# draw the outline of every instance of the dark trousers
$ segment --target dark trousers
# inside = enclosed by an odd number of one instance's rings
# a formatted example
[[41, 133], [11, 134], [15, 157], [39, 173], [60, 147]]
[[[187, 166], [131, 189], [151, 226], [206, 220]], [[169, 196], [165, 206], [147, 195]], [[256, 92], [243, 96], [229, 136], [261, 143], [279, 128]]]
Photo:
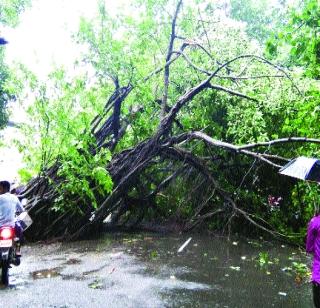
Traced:
[[316, 308], [320, 308], [320, 284], [314, 282], [312, 283], [313, 285], [313, 297], [314, 305]]

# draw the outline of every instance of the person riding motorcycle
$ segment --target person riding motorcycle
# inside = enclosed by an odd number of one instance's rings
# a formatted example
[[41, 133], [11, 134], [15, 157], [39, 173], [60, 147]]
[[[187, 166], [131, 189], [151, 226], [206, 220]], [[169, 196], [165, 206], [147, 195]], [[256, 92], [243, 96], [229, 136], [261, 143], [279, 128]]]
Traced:
[[[19, 238], [19, 243], [22, 239], [22, 228], [15, 218], [17, 213], [19, 214], [24, 211], [23, 207], [17, 196], [10, 193], [10, 183], [7, 181], [0, 181], [0, 227], [7, 226], [14, 227], [16, 236]], [[16, 254], [16, 255], [21, 257], [20, 246], [18, 244]]]

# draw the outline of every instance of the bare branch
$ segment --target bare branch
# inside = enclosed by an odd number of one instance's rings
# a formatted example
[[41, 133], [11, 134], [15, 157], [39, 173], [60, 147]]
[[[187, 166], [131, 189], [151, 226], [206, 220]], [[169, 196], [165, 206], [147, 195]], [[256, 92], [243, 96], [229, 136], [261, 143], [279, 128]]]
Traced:
[[258, 79], [265, 78], [285, 78], [288, 76], [282, 75], [259, 75], [257, 76], [247, 76], [243, 77], [231, 76], [216, 76], [219, 78], [223, 79], [240, 80]]
[[281, 144], [295, 142], [301, 143], [302, 142], [320, 144], [320, 139], [309, 138], [305, 137], [287, 137], [289, 138], [284, 138], [272, 140], [271, 141], [261, 142], [251, 144], [240, 146], [239, 145], [239, 150], [251, 149], [259, 147], [269, 147], [277, 144]]
[[197, 139], [204, 141], [209, 144], [213, 146], [220, 147], [232, 152], [241, 153], [258, 159], [272, 166], [277, 168], [281, 168], [283, 166], [276, 164], [269, 159], [261, 153], [258, 153], [252, 152], [242, 148], [241, 146], [237, 146], [229, 143], [214, 139], [207, 135], [201, 132], [189, 132], [173, 138], [171, 140], [172, 143], [178, 143], [182, 141], [188, 140]]
[[207, 75], [210, 76], [211, 74], [210, 72], [201, 68], [197, 66], [193, 63], [192, 62], [186, 54], [180, 51], [173, 51], [172, 53], [174, 54], [178, 54], [183, 56], [189, 65], [197, 71], [198, 71]]
[[207, 43], [210, 49], [211, 49], [210, 39], [209, 38], [207, 30], [205, 26], [204, 21], [201, 14], [200, 8], [198, 6], [198, 13], [200, 18], [201, 24], [202, 26], [206, 37]]
[[258, 100], [249, 96], [246, 95], [240, 92], [235, 91], [231, 89], [223, 87], [219, 85], [214, 84], [210, 84], [209, 87], [210, 88], [221, 91], [225, 92], [231, 95], [237, 96], [243, 98], [257, 102], [258, 102]]
[[239, 60], [240, 59], [247, 58], [251, 58], [256, 60], [260, 62], [268, 64], [268, 65], [273, 67], [281, 72], [290, 80], [294, 87], [298, 92], [301, 96], [301, 93], [297, 86], [294, 83], [292, 79], [288, 73], [282, 68], [274, 64], [270, 61], [262, 57], [250, 54], [245, 54], [236, 57], [228, 61], [221, 65], [214, 71], [213, 75], [215, 76], [219, 73], [218, 72], [232, 63]]
[[[171, 29], [171, 33], [167, 54], [166, 59], [166, 63], [169, 62], [172, 54], [173, 47], [174, 41], [176, 37], [175, 30], [176, 32], [176, 23], [178, 14], [182, 4], [182, 0], [180, 0], [177, 5], [175, 13], [173, 19]], [[168, 63], [165, 67], [164, 78], [164, 92], [162, 102], [162, 107], [161, 118], [165, 117], [166, 112], [167, 100], [168, 96], [169, 78], [169, 67]]]

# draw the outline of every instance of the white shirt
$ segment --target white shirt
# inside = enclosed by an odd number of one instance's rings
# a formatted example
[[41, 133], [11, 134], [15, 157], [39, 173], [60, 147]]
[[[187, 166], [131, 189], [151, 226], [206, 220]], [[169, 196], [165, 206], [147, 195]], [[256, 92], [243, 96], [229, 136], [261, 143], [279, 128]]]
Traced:
[[9, 193], [1, 194], [0, 197], [0, 227], [3, 226], [14, 226], [15, 224], [15, 218], [16, 212], [20, 212], [24, 211], [23, 207], [20, 202], [16, 195], [14, 195]]

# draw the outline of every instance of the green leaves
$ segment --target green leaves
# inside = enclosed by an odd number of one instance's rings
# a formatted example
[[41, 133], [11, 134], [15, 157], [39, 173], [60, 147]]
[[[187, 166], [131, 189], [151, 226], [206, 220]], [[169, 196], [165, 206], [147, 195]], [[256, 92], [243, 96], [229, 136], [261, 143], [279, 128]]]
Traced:
[[246, 23], [246, 30], [249, 36], [263, 43], [270, 35], [273, 29], [279, 26], [283, 22], [284, 18], [284, 9], [282, 5], [278, 3], [276, 4], [270, 1], [264, 0], [257, 1], [249, 0], [230, 0], [231, 8], [231, 15], [233, 19], [239, 20]]
[[18, 22], [18, 17], [19, 13], [26, 8], [26, 7], [30, 5], [30, 0], [2, 0], [0, 4], [0, 23], [2, 23], [7, 24], [12, 26], [16, 26]]
[[313, 78], [319, 78], [320, 74], [319, 64], [320, 66], [320, 34], [319, 30], [320, 10], [320, 4], [318, 0], [307, 0], [309, 1], [304, 1], [300, 7], [296, 7], [292, 9], [287, 25], [283, 27], [283, 29], [278, 31], [274, 36], [267, 44], [267, 51], [273, 58], [275, 55], [275, 49], [277, 49], [279, 54], [288, 54], [287, 60], [290, 64], [302, 66], [304, 69], [306, 76]]
[[93, 156], [89, 150], [91, 143], [85, 144], [83, 142], [80, 148], [77, 146], [69, 148], [69, 151], [59, 158], [60, 168], [58, 173], [64, 180], [57, 188], [59, 192], [59, 197], [55, 200], [56, 206], [55, 205], [56, 210], [72, 209], [74, 211], [82, 211], [77, 205], [81, 199], [82, 202], [90, 202], [94, 209], [97, 205], [97, 199], [99, 196], [103, 196], [111, 192], [113, 185], [112, 179], [106, 169], [106, 165], [111, 158], [111, 154], [108, 150], [102, 149]]
[[108, 150], [100, 149], [93, 156], [92, 151], [95, 147], [95, 140], [90, 131], [90, 124], [94, 116], [102, 111], [108, 91], [104, 89], [89, 88], [85, 78], [81, 76], [70, 79], [63, 70], [59, 69], [50, 74], [50, 79], [44, 83], [40, 82], [30, 74], [20, 71], [21, 75], [16, 77], [15, 83], [19, 85], [21, 81], [25, 86], [28, 82], [32, 85], [34, 102], [26, 109], [30, 120], [21, 127], [25, 135], [16, 142], [23, 153], [27, 168], [20, 171], [21, 178], [26, 181], [33, 175], [44, 172], [56, 163], [60, 166], [58, 174], [62, 181], [58, 181], [57, 187], [58, 195], [55, 201], [55, 210], [71, 210], [81, 213], [81, 208], [77, 207], [80, 199], [84, 203], [91, 204], [93, 208], [97, 205], [96, 198], [108, 194], [112, 190], [113, 182], [105, 167], [111, 158], [111, 154]]

